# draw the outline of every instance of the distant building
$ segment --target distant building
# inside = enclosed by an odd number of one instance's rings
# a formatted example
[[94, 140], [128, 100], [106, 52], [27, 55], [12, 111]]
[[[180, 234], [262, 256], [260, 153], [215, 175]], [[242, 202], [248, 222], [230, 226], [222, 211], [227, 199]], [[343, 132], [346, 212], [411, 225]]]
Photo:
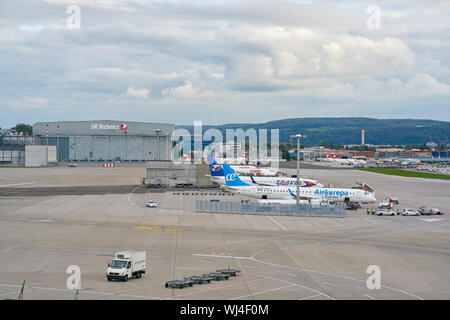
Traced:
[[57, 161], [133, 161], [166, 160], [170, 159], [171, 141], [171, 134], [175, 128], [173, 124], [100, 120], [90, 121], [39, 122], [33, 125], [33, 134], [36, 145], [47, 145], [47, 129], [48, 131], [48, 145], [57, 147]]

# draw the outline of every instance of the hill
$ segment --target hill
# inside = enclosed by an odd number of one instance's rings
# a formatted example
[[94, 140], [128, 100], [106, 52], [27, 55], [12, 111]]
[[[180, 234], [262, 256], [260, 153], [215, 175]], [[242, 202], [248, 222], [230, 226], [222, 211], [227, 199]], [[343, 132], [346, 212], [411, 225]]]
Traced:
[[[272, 121], [264, 123], [235, 123], [216, 126], [210, 126], [204, 125], [202, 129], [215, 128], [223, 132], [225, 139], [225, 130], [241, 128], [244, 130], [251, 128], [256, 129], [280, 129], [280, 142], [286, 142], [290, 140], [290, 136], [300, 132], [308, 137], [301, 142], [307, 145], [316, 145], [322, 142], [330, 144], [361, 144], [361, 130], [365, 129], [365, 142], [369, 144], [380, 145], [421, 145], [431, 141], [440, 144], [449, 143], [450, 131], [450, 122], [430, 120], [402, 119], [385, 119], [363, 118], [295, 118]], [[192, 132], [193, 127], [180, 125], [176, 128], [185, 128]]]

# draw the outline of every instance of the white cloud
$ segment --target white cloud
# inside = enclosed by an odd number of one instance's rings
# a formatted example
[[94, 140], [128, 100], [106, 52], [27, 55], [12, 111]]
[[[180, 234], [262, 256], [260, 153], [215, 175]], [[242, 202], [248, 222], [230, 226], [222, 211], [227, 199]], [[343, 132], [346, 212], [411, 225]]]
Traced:
[[186, 80], [184, 84], [180, 86], [176, 87], [166, 88], [161, 91], [161, 95], [165, 98], [174, 99], [190, 99], [209, 98], [213, 98], [214, 94], [209, 91], [202, 91], [190, 81]]
[[[0, 14], [0, 69], [4, 76], [0, 78], [0, 96], [9, 118], [21, 116], [20, 112], [7, 111], [9, 106], [46, 107], [40, 117], [70, 115], [75, 107], [85, 116], [116, 107], [120, 119], [135, 110], [141, 114], [151, 101], [152, 115], [159, 111], [160, 116], [183, 122], [201, 118], [211, 108], [229, 111], [223, 121], [234, 121], [238, 111], [240, 120], [258, 121], [282, 117], [331, 114], [335, 112], [343, 116], [372, 114], [381, 104], [392, 111], [399, 110], [406, 116], [404, 106], [408, 105], [410, 114], [443, 119], [443, 112], [429, 113], [448, 103], [450, 76], [450, 57], [448, 53], [450, 34], [450, 6], [441, 1], [379, 2], [382, 14], [380, 30], [368, 30], [366, 8], [374, 3], [370, 0], [333, 2], [322, 0], [311, 3], [284, 0], [202, 1], [104, 0], [98, 1], [78, 0], [81, 9], [82, 29], [74, 31], [66, 29], [66, 7], [74, 2], [67, 0], [28, 1], [18, 0], [4, 5]], [[40, 97], [44, 91], [47, 101], [16, 97]], [[189, 108], [190, 114], [180, 112]]]
[[136, 89], [132, 87], [129, 87], [126, 92], [123, 96], [128, 97], [139, 99], [145, 99], [149, 98], [149, 93], [151, 92], [147, 89]]
[[42, 31], [44, 28], [44, 26], [40, 25], [19, 25], [18, 28], [23, 31], [34, 33], [38, 33]]

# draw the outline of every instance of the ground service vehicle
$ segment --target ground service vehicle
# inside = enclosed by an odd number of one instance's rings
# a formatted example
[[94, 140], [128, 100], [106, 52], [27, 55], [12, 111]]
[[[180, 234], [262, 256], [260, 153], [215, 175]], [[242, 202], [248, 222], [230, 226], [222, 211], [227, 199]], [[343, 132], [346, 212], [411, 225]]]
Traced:
[[146, 207], [157, 207], [157, 203], [152, 200], [147, 200], [146, 205]]
[[388, 209], [379, 209], [374, 213], [377, 215], [385, 215], [394, 216], [395, 214], [395, 212]]
[[217, 272], [221, 272], [219, 273], [228, 274], [230, 276], [235, 277], [237, 273], [241, 272], [240, 270], [227, 268], [228, 269], [221, 269], [215, 271]]
[[210, 272], [212, 273], [204, 274], [202, 275], [204, 276], [208, 276], [212, 278], [212, 279], [216, 281], [220, 281], [222, 279], [228, 280], [228, 279], [230, 276], [231, 275], [220, 272]]
[[185, 280], [189, 280], [193, 282], [195, 284], [202, 284], [204, 282], [210, 283], [212, 279], [211, 277], [207, 276], [192, 276], [185, 278]]
[[421, 214], [418, 211], [411, 209], [406, 208], [402, 210], [401, 215], [406, 216], [418, 216]]
[[188, 286], [192, 287], [194, 283], [193, 282], [193, 281], [188, 278], [187, 278], [183, 280], [176, 280], [168, 281], [165, 283], [165, 287], [167, 288], [171, 287], [172, 288], [178, 288], [182, 289], [187, 286]]
[[140, 278], [146, 271], [146, 251], [138, 251], [129, 250], [125, 251], [117, 252], [114, 259], [111, 263], [108, 263], [107, 276], [107, 280], [110, 281], [114, 279], [119, 279], [125, 281], [132, 277]]
[[419, 209], [419, 213], [422, 215], [439, 215], [444, 214], [437, 208], [432, 208], [422, 207]]

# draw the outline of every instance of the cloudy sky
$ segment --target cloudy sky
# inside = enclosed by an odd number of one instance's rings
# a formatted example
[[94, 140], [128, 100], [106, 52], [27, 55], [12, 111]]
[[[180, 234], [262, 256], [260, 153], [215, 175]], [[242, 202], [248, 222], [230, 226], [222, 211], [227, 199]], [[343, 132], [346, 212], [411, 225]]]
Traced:
[[[450, 1], [364, 1], [212, 0], [169, 1], [135, 0], [13, 0], [0, 0], [0, 127], [14, 126], [17, 122], [33, 123], [39, 121], [107, 119], [129, 121], [147, 121], [192, 124], [195, 119], [210, 124], [232, 122], [259, 122], [295, 117], [362, 116], [382, 118], [410, 118], [450, 120]], [[76, 12], [69, 5], [77, 5], [80, 10], [79, 29]], [[372, 6], [380, 8], [379, 21], [376, 10]]]

